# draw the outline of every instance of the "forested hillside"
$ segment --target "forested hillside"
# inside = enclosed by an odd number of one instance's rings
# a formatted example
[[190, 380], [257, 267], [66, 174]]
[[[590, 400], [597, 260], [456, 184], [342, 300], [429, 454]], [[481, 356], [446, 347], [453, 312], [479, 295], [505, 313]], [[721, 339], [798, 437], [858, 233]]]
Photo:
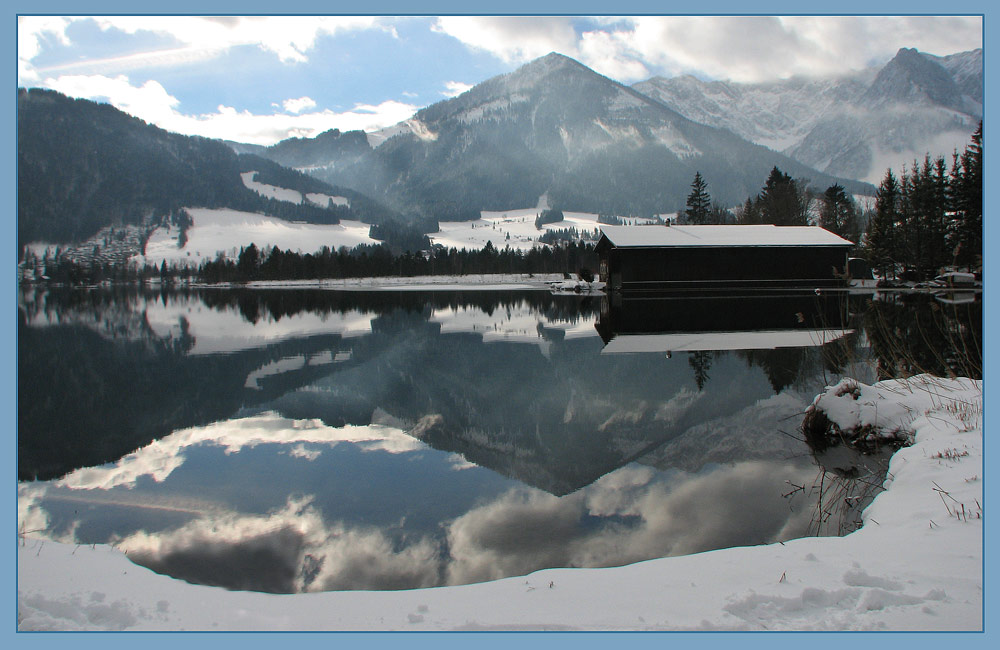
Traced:
[[[62, 243], [83, 241], [106, 226], [152, 226], [184, 207], [229, 208], [318, 223], [337, 223], [342, 217], [380, 223], [394, 214], [358, 193], [331, 186], [316, 179], [253, 156], [242, 157], [219, 141], [170, 133], [124, 113], [106, 104], [70, 98], [46, 89], [18, 90], [18, 248], [31, 241]], [[263, 183], [269, 178], [285, 186], [350, 198], [350, 207], [338, 206], [324, 208], [309, 204], [297, 205], [266, 198], [246, 187], [239, 174], [244, 171], [259, 171]]]

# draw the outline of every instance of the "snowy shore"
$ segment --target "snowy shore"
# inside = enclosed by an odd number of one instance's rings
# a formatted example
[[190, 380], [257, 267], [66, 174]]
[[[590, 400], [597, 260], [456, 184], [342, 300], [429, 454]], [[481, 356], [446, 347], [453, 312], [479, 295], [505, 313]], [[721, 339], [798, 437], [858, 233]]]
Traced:
[[844, 537], [808, 538], [776, 544], [723, 550], [602, 569], [554, 569], [488, 583], [398, 592], [325, 592], [291, 596], [232, 591], [186, 584], [130, 563], [123, 548], [63, 545], [27, 534], [18, 543], [18, 630], [386, 630], [409, 631], [480, 630], [814, 630], [971, 631], [983, 629], [983, 478], [982, 382], [965, 379], [950, 380], [922, 376], [903, 381], [883, 382], [851, 392], [831, 386], [817, 401], [842, 428], [874, 423], [883, 428], [903, 428], [914, 442], [892, 456], [886, 488], [864, 513], [864, 527]]
[[482, 274], [415, 276], [410, 277], [394, 276], [335, 279], [276, 280], [250, 282], [243, 284], [221, 283], [204, 286], [212, 288], [228, 288], [236, 286], [260, 289], [275, 289], [279, 288], [375, 291], [380, 290], [402, 290], [415, 291], [438, 290], [500, 290], [549, 289], [549, 283], [561, 281], [564, 276], [560, 273], [548, 274]]

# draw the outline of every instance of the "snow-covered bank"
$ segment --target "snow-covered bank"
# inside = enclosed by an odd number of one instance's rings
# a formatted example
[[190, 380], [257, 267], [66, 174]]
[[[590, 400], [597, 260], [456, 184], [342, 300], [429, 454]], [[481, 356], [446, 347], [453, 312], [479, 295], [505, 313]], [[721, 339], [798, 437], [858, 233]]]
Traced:
[[[239, 285], [250, 288], [315, 288], [337, 290], [408, 290], [412, 291], [433, 290], [465, 290], [488, 289], [492, 290], [549, 289], [551, 283], [563, 280], [563, 273], [551, 273], [549, 274], [482, 274], [415, 276], [408, 277], [394, 276], [355, 278], [257, 281]], [[235, 285], [227, 282], [212, 286], [227, 288]]]
[[913, 434], [914, 443], [893, 455], [885, 490], [865, 512], [863, 529], [842, 538], [809, 538], [771, 545], [730, 549], [656, 560], [610, 569], [555, 569], [489, 583], [398, 592], [330, 592], [295, 595], [272, 595], [194, 586], [153, 573], [128, 561], [124, 548], [61, 545], [25, 534], [18, 551], [18, 622], [21, 630], [822, 630], [978, 630], [983, 628], [983, 527], [982, 382], [923, 377], [879, 383], [874, 391], [860, 390], [858, 401], [843, 392], [837, 399], [852, 399], [860, 423], [869, 421], [868, 413], [893, 411]]

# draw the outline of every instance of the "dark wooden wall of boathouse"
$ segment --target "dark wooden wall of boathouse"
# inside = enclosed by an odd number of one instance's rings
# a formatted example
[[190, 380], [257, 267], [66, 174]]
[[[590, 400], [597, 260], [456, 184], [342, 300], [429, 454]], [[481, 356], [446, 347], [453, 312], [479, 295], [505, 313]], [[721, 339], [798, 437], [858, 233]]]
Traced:
[[823, 287], [842, 286], [849, 246], [745, 246], [695, 247], [634, 247], [618, 248], [604, 238], [597, 247], [601, 265], [601, 278], [611, 291], [669, 291], [677, 289], [717, 289], [787, 287]]

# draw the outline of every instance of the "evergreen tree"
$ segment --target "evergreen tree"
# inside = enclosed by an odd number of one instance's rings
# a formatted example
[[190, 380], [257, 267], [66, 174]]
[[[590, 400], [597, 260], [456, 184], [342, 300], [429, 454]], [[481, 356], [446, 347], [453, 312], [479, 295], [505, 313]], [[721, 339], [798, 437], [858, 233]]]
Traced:
[[935, 208], [933, 184], [931, 176], [931, 164], [929, 154], [921, 167], [914, 161], [904, 202], [907, 209], [908, 223], [908, 231], [910, 242], [907, 258], [908, 266], [919, 271], [921, 277], [926, 277], [933, 268], [934, 229], [933, 225]]
[[894, 260], [903, 267], [904, 273], [913, 271], [914, 267], [913, 261], [917, 257], [920, 246], [920, 235], [917, 231], [915, 213], [917, 195], [913, 190], [914, 180], [912, 175], [905, 166], [900, 175], [900, 187], [896, 226], [897, 234], [894, 238]]
[[820, 200], [819, 226], [855, 243], [860, 242], [860, 216], [859, 211], [853, 199], [847, 195], [843, 187], [838, 184], [834, 184], [825, 191]]
[[926, 217], [929, 235], [931, 239], [928, 260], [931, 270], [936, 270], [951, 263], [952, 258], [947, 249], [948, 214], [949, 206], [949, 179], [945, 159], [939, 156], [934, 162], [930, 171], [928, 192], [930, 196], [928, 211]]
[[869, 262], [883, 278], [894, 276], [898, 249], [896, 233], [899, 217], [900, 185], [889, 168], [877, 191], [875, 209], [869, 220], [865, 236], [865, 246]]
[[807, 225], [809, 203], [805, 193], [797, 182], [774, 166], [758, 199], [762, 223], [781, 225]]
[[253, 242], [247, 248], [241, 248], [236, 267], [239, 274], [243, 280], [252, 280], [257, 278], [261, 263], [260, 252]]
[[932, 277], [948, 260], [945, 256], [945, 224], [947, 205], [947, 178], [943, 158], [933, 162], [928, 154], [921, 165], [914, 161], [910, 172], [903, 174], [901, 182], [900, 229], [904, 243], [901, 254], [897, 259], [903, 262], [905, 267], [923, 278]]
[[708, 372], [712, 364], [712, 353], [708, 351], [696, 351], [688, 354], [688, 363], [694, 372], [694, 378], [699, 391], [703, 390], [705, 384], [710, 377]]
[[698, 225], [706, 224], [710, 222], [711, 212], [711, 199], [707, 191], [707, 184], [702, 177], [700, 173], [696, 171], [694, 179], [691, 185], [691, 191], [687, 198], [686, 205], [686, 209], [684, 213], [687, 223]]
[[741, 207], [737, 208], [736, 218], [736, 223], [743, 225], [763, 224], [762, 217], [759, 201], [749, 196]]
[[562, 210], [553, 208], [542, 211], [539, 215], [536, 216], [535, 223], [535, 229], [542, 230], [544, 225], [552, 223], [557, 223], [564, 220], [564, 216]]
[[982, 145], [983, 127], [981, 122], [961, 156], [956, 153], [949, 181], [951, 219], [948, 225], [947, 239], [949, 251], [952, 255], [955, 264], [972, 269], [981, 267], [982, 263]]

